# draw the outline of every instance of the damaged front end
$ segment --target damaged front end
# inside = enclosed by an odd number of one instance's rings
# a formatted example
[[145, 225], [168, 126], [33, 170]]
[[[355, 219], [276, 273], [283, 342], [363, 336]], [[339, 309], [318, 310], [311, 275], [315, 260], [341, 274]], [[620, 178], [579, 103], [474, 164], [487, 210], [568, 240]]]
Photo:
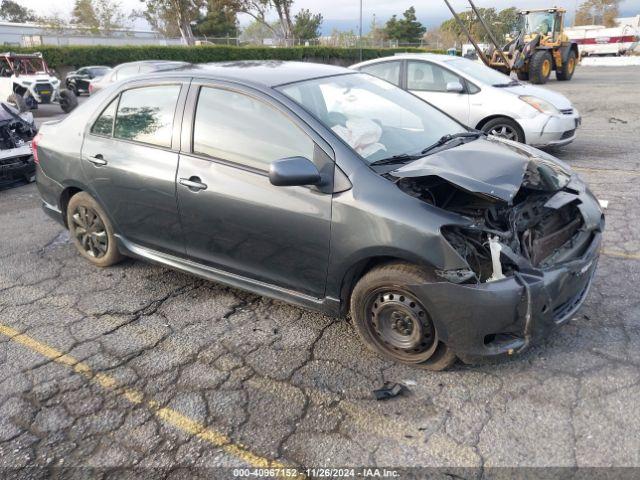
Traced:
[[20, 180], [33, 181], [35, 177], [35, 165], [31, 145], [31, 141], [36, 133], [36, 129], [31, 112], [20, 113], [13, 107], [4, 103], [0, 103], [0, 185], [9, 184]]
[[[459, 322], [461, 316], [474, 325], [472, 329], [483, 341], [459, 347], [472, 355], [510, 353], [524, 349], [533, 337], [566, 320], [578, 308], [585, 296], [596, 264], [604, 219], [596, 199], [577, 176], [571, 174], [570, 169], [544, 152], [501, 140], [479, 140], [419, 160], [390, 173], [399, 188], [408, 194], [436, 207], [460, 215], [460, 221], [440, 227], [441, 234], [466, 263], [469, 268], [441, 269], [435, 272], [444, 282], [421, 287], [435, 309], [446, 319], [456, 312], [457, 318], [442, 326], [451, 336], [466, 337], [461, 331], [468, 327]], [[466, 305], [466, 298], [474, 301]]]

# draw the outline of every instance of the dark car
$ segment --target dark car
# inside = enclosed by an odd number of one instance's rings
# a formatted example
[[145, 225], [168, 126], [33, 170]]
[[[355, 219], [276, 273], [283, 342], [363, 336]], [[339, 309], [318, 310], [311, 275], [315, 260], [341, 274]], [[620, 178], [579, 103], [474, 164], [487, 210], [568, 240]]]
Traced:
[[113, 83], [135, 76], [156, 72], [167, 71], [186, 68], [191, 65], [187, 62], [179, 61], [151, 60], [131, 62], [121, 64], [115, 67], [102, 77], [91, 81], [88, 88], [89, 93], [94, 93]]
[[77, 97], [83, 93], [89, 93], [89, 84], [93, 81], [97, 81], [109, 73], [112, 69], [107, 66], [90, 66], [88, 67], [84, 67], [68, 73], [65, 79], [65, 84], [68, 89], [74, 92]]
[[338, 316], [349, 313], [365, 345], [393, 360], [432, 369], [446, 368], [458, 358], [470, 363], [484, 357], [518, 353], [570, 318], [583, 302], [596, 268], [604, 219], [597, 199], [565, 164], [534, 148], [471, 131], [417, 97], [373, 76], [338, 67], [294, 62], [238, 62], [212, 65], [132, 79], [101, 92], [60, 122], [44, 124], [37, 139], [37, 181], [46, 212], [69, 228], [74, 243], [83, 257], [101, 267], [112, 265], [126, 255], [153, 261], [193, 274]]

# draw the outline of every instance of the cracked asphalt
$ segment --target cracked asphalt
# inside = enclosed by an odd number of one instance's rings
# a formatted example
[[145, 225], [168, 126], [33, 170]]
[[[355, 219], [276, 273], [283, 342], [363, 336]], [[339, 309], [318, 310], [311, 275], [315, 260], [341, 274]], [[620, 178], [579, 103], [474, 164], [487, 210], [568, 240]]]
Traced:
[[[93, 268], [76, 253], [65, 231], [42, 213], [34, 184], [0, 191], [0, 469], [1, 475], [37, 476], [56, 468], [83, 467], [96, 474], [111, 468], [143, 468], [146, 476], [183, 478], [191, 467], [301, 466], [439, 467], [438, 472], [468, 478], [510, 476], [496, 467], [566, 467], [565, 476], [580, 474], [574, 467], [640, 467], [640, 300], [637, 293], [640, 280], [640, 166], [637, 144], [640, 118], [640, 68], [581, 67], [571, 83], [550, 82], [548, 86], [569, 96], [585, 118], [576, 143], [552, 152], [577, 169], [601, 199], [609, 200], [604, 251], [594, 285], [581, 311], [547, 341], [519, 357], [497, 363], [472, 366], [459, 365], [447, 372], [431, 373], [383, 361], [363, 348], [348, 321], [331, 318], [133, 259], [108, 269]], [[371, 391], [387, 381], [407, 383], [408, 393], [385, 402], [374, 401]], [[231, 477], [230, 470], [200, 470], [219, 473], [219, 478]], [[87, 470], [69, 468], [67, 476], [79, 475]]]

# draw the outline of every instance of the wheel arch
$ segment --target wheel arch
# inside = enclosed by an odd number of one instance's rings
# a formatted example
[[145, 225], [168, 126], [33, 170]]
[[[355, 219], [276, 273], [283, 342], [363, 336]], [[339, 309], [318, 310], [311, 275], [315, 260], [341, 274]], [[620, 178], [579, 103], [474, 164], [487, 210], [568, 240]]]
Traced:
[[413, 255], [407, 254], [405, 255], [399, 252], [390, 252], [386, 254], [380, 254], [364, 257], [351, 264], [343, 273], [340, 286], [340, 316], [344, 316], [348, 313], [353, 289], [360, 279], [367, 273], [373, 269], [382, 265], [395, 262], [400, 262], [418, 265], [431, 270], [436, 269], [433, 265], [417, 260]]
[[76, 185], [72, 185], [64, 188], [60, 195], [59, 202], [60, 211], [62, 212], [62, 215], [65, 226], [68, 228], [67, 215], [67, 209], [69, 202], [74, 195], [81, 192], [86, 191], [82, 188]]
[[478, 123], [475, 128], [478, 130], [482, 130], [483, 127], [489, 122], [496, 119], [504, 118], [513, 122], [517, 125], [524, 140], [523, 144], [526, 143], [526, 135], [523, 128], [518, 121], [514, 118], [508, 115], [504, 114], [495, 114], [486, 117], [481, 120]]

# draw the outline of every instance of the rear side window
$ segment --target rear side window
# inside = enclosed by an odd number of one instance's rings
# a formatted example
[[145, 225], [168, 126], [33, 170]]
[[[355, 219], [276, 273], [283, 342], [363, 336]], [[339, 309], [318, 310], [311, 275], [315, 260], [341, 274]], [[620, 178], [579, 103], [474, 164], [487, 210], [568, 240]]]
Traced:
[[199, 95], [194, 124], [193, 137], [193, 152], [267, 171], [271, 162], [283, 158], [297, 156], [313, 159], [314, 142], [284, 114], [262, 101], [241, 93], [220, 89], [203, 87]]
[[400, 61], [390, 61], [388, 62], [384, 62], [371, 65], [360, 68], [361, 71], [375, 76], [398, 86], [400, 85]]
[[98, 118], [93, 125], [91, 129], [91, 133], [98, 135], [111, 136], [113, 132], [113, 123], [115, 116], [118, 97], [111, 101]]
[[129, 140], [170, 148], [173, 129], [174, 114], [180, 91], [180, 85], [161, 85], [157, 86], [143, 87], [124, 91], [121, 95], [115, 122], [114, 137]]

